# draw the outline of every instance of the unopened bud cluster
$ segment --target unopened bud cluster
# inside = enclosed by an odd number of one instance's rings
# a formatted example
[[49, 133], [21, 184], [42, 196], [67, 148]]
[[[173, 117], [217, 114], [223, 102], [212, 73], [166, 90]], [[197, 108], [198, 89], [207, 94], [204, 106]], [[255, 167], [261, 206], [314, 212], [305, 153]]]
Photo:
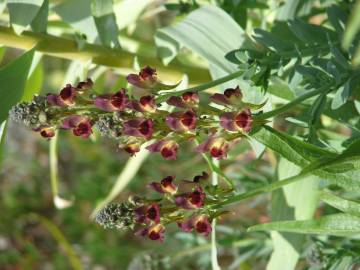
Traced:
[[67, 84], [58, 94], [49, 94], [45, 96], [35, 96], [32, 102], [19, 103], [11, 109], [10, 114], [11, 118], [26, 125], [46, 138], [54, 137], [56, 129], [72, 130], [73, 135], [86, 139], [92, 134], [94, 126], [101, 135], [118, 140], [119, 147], [134, 156], [139, 150], [141, 145], [150, 140], [155, 139], [154, 143], [147, 146], [147, 150], [160, 153], [165, 159], [176, 159], [180, 144], [199, 138], [201, 142], [194, 150], [198, 152], [209, 152], [211, 156], [220, 159], [226, 157], [230, 145], [246, 133], [250, 132], [254, 125], [258, 124], [253, 120], [251, 108], [259, 108], [255, 105], [243, 102], [240, 88], [227, 89], [223, 94], [215, 94], [210, 97], [210, 104], [216, 104], [222, 108], [208, 105], [202, 107], [199, 103], [199, 95], [194, 92], [184, 92], [180, 97], [175, 94], [167, 99], [166, 103], [174, 107], [174, 112], [160, 109], [162, 105], [156, 100], [163, 95], [158, 91], [169, 90], [177, 85], [166, 85], [158, 80], [155, 69], [146, 66], [137, 74], [131, 74], [126, 77], [134, 92], [144, 93], [138, 100], [130, 95], [128, 90], [123, 88], [112, 94], [97, 95], [93, 88], [93, 82], [89, 79], [76, 85]]
[[166, 226], [172, 223], [176, 223], [179, 228], [185, 232], [189, 232], [193, 231], [206, 236], [212, 231], [211, 222], [212, 219], [219, 216], [220, 213], [210, 207], [217, 203], [220, 195], [227, 194], [231, 190], [222, 190], [209, 185], [208, 180], [208, 174], [205, 172], [194, 177], [193, 180], [183, 180], [176, 184], [174, 176], [167, 176], [159, 182], [153, 182], [148, 185], [149, 188], [157, 192], [162, 197], [154, 199], [143, 198], [131, 203], [110, 204], [98, 212], [95, 221], [105, 228], [129, 229], [134, 230], [136, 235], [143, 236], [153, 240], [163, 240]]

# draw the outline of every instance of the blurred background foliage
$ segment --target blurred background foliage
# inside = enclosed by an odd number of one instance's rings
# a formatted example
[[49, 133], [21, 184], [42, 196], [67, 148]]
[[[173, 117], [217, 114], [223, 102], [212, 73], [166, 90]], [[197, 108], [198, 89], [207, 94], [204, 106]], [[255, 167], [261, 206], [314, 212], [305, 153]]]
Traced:
[[[70, 207], [58, 209], [54, 206], [49, 167], [49, 142], [12, 122], [8, 122], [3, 148], [0, 178], [0, 269], [130, 269], [210, 269], [210, 241], [198, 235], [182, 233], [175, 230], [169, 232], [163, 244], [146, 241], [129, 233], [104, 230], [91, 221], [90, 215], [102, 200], [107, 197], [128, 159], [128, 155], [118, 149], [114, 142], [95, 136], [93, 140], [82, 140], [60, 131], [58, 142], [58, 177], [59, 193], [62, 198], [74, 202]], [[154, 38], [157, 30], [182, 20], [192, 11], [204, 5], [214, 5], [224, 10], [249, 34], [256, 26], [268, 31], [275, 20], [285, 20], [298, 17], [316, 24], [322, 23], [326, 18], [325, 9], [335, 3], [347, 8], [355, 1], [317, 0], [278, 0], [233, 0], [185, 1], [137, 0], [103, 1], [105, 7], [95, 6], [98, 1], [78, 0], [41, 0], [32, 19], [31, 10], [23, 9], [20, 14], [12, 13], [13, 28], [18, 33], [26, 30], [57, 36], [74, 40], [79, 49], [87, 48], [86, 42], [117, 50], [123, 58], [111, 63], [109, 67], [92, 63], [102, 63], [102, 59], [91, 60], [65, 55], [54, 57], [44, 54], [35, 54], [36, 61], [26, 83], [24, 100], [28, 99], [35, 93], [57, 92], [66, 83], [74, 83], [89, 76], [95, 80], [95, 89], [101, 94], [126, 86], [124, 75], [143, 64], [155, 65], [159, 70], [161, 80], [177, 82], [187, 70], [190, 85], [210, 80], [208, 62], [184, 47], [178, 53], [167, 69], [156, 56], [160, 54], [166, 63], [166, 58], [157, 49]], [[254, 224], [270, 221], [268, 195], [261, 195], [255, 199], [232, 208], [232, 214], [224, 216], [217, 225], [219, 262], [223, 269], [265, 269], [274, 245], [265, 233], [246, 233], [246, 228]], [[247, 142], [241, 142], [230, 153], [230, 158], [220, 164], [223, 172], [237, 182], [241, 191], [251, 189], [274, 181], [294, 168], [284, 166], [285, 172], [278, 171], [277, 163], [283, 162], [269, 149], [258, 159]], [[207, 168], [206, 162], [198, 155], [193, 154], [188, 146], [182, 146], [178, 160], [165, 162], [157, 155], [145, 158], [134, 178], [124, 190], [116, 196], [116, 200], [124, 200], [131, 194], [144, 194], [147, 182], [159, 180], [167, 175], [176, 175], [178, 179], [189, 179]], [[324, 269], [326, 263], [335, 269], [359, 269], [354, 266], [359, 256], [359, 239], [324, 237], [307, 238], [299, 255], [298, 269]], [[341, 143], [348, 138], [350, 130], [325, 116], [323, 123], [329, 131], [324, 135], [333, 146], [342, 149]], [[31, 49], [32, 41], [26, 39], [19, 41], [13, 40], [0, 49], [3, 67], [21, 54], [21, 50], [10, 48]], [[302, 135], [304, 130], [299, 121], [290, 121], [299, 111], [291, 111], [276, 123], [277, 129]], [[0, 22], [3, 27], [9, 27], [9, 12], [16, 1], [0, 2]], [[335, 213], [335, 209], [321, 204], [315, 215]], [[6, 39], [5, 32], [3, 28], [0, 32], [0, 44]], [[47, 17], [45, 28], [40, 16]], [[29, 21], [23, 25], [29, 15]], [[96, 47], [89, 54], [96, 52]]]

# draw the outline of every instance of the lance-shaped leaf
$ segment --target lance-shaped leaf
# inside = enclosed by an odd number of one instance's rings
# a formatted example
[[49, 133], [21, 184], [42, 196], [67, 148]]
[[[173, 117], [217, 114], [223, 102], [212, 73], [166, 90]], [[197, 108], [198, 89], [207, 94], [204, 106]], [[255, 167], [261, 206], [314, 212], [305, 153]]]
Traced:
[[320, 195], [320, 199], [326, 203], [339, 210], [346, 213], [360, 217], [360, 202], [356, 202], [351, 200], [345, 199], [341, 197], [337, 196], [326, 191], [322, 191]]
[[30, 50], [11, 62], [0, 69], [0, 86], [1, 84], [0, 93], [1, 98], [0, 101], [0, 124], [7, 118], [8, 112], [12, 106], [16, 104], [22, 97], [24, 93], [25, 86], [27, 78], [31, 65], [34, 53], [34, 51]]
[[248, 229], [249, 232], [258, 231], [275, 231], [290, 232], [304, 234], [323, 234], [328, 235], [343, 236], [352, 235], [360, 233], [360, 217], [353, 216], [348, 214], [336, 214], [332, 215], [324, 216], [318, 219], [312, 220], [290, 221], [283, 221], [261, 224], [253, 226]]

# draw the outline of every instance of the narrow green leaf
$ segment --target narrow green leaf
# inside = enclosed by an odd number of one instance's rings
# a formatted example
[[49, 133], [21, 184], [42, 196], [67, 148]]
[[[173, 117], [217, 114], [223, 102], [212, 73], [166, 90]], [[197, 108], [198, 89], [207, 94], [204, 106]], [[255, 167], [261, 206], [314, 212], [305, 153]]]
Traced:
[[7, 0], [7, 5], [9, 12], [10, 18], [10, 22], [16, 33], [19, 34], [31, 23], [38, 13], [44, 1], [45, 0]]
[[351, 79], [349, 79], [344, 85], [340, 86], [336, 92], [331, 104], [331, 109], [335, 110], [337, 109], [346, 103], [351, 93]]
[[327, 14], [330, 22], [334, 28], [336, 32], [340, 35], [342, 35], [345, 29], [345, 25], [348, 18], [348, 14], [337, 5], [333, 5], [327, 9]]
[[341, 197], [337, 196], [326, 191], [322, 191], [320, 194], [320, 199], [326, 203], [343, 212], [356, 216], [360, 217], [360, 202], [356, 202], [351, 200], [345, 199]]
[[353, 58], [352, 61], [353, 66], [357, 66], [360, 65], [360, 43], [357, 47]]
[[22, 97], [24, 93], [25, 86], [27, 78], [31, 65], [34, 53], [34, 50], [30, 50], [11, 62], [0, 69], [0, 96], [2, 97], [0, 100], [0, 123], [2, 122], [7, 118], [8, 112], [12, 106], [16, 104]]
[[333, 215], [324, 216], [318, 219], [313, 220], [293, 221], [283, 221], [261, 224], [253, 226], [248, 229], [249, 232], [258, 231], [275, 231], [290, 232], [304, 234], [320, 234], [342, 236], [352, 235], [360, 233], [360, 217], [353, 216], [348, 214], [335, 214]]
[[147, 6], [153, 3], [153, 1], [151, 0], [123, 0], [114, 4], [114, 14], [115, 12], [118, 28], [121, 30], [136, 22], [136, 21], [142, 13]]
[[360, 11], [360, 0], [357, 0], [353, 7], [348, 21], [345, 30], [342, 42], [342, 46], [347, 50], [350, 46], [357, 33], [360, 29], [360, 15], [359, 17]]
[[31, 23], [31, 27], [34, 32], [46, 33], [47, 31], [47, 26], [49, 10], [49, 0], [44, 0], [39, 11], [36, 16], [32, 21]]
[[[287, 220], [292, 219], [300, 220], [312, 218], [318, 202], [318, 194], [317, 190], [318, 180], [315, 176], [309, 176], [301, 181], [283, 187], [281, 190], [277, 190], [272, 193], [271, 204], [271, 216], [273, 221]], [[267, 266], [267, 270], [276, 270], [284, 268], [289, 270], [294, 269], [301, 254], [305, 238], [300, 235], [296, 235], [288, 233], [284, 233], [272, 232], [271, 234], [274, 250]], [[295, 175], [300, 172], [300, 168], [292, 163], [283, 158], [281, 158], [278, 164], [278, 173], [279, 181]], [[307, 200], [303, 200], [305, 196]]]
[[115, 15], [113, 11], [113, 4], [112, 0], [92, 0], [91, 8], [97, 30], [102, 44], [106, 46], [111, 47], [119, 48], [120, 44], [118, 38], [119, 31], [116, 23], [116, 19]]

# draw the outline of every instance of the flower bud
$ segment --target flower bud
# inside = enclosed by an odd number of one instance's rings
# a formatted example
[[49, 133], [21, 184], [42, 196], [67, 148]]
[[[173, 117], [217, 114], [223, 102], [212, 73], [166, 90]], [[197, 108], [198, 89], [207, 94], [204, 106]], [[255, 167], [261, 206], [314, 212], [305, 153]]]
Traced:
[[115, 228], [123, 230], [124, 229], [132, 229], [135, 223], [134, 206], [129, 203], [125, 203], [115, 204], [113, 203], [106, 206], [97, 213], [95, 220], [98, 224], [105, 228]]

